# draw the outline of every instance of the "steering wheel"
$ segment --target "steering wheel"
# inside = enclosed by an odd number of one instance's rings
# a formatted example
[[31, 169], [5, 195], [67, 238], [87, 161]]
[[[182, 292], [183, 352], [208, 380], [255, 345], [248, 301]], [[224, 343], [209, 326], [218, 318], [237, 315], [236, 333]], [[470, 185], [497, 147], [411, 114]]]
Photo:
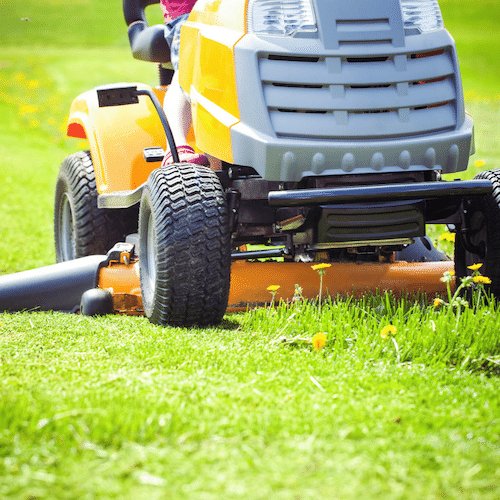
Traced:
[[170, 63], [170, 49], [164, 37], [164, 25], [158, 25], [149, 26], [145, 14], [146, 7], [150, 5], [159, 3], [159, 0], [123, 0], [123, 10], [126, 23], [127, 23], [129, 40], [132, 51], [133, 57], [140, 60], [161, 63]]

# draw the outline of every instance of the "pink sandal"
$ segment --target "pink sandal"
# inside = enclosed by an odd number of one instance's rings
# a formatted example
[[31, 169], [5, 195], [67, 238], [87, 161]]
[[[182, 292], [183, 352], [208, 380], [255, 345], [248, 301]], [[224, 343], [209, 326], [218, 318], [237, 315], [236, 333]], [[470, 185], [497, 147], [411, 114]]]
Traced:
[[[188, 145], [177, 146], [177, 149], [180, 163], [190, 163], [198, 165], [206, 166], [210, 165], [208, 158], [203, 154], [196, 153], [192, 147]], [[169, 150], [163, 159], [162, 166], [173, 164], [173, 160], [172, 155]]]

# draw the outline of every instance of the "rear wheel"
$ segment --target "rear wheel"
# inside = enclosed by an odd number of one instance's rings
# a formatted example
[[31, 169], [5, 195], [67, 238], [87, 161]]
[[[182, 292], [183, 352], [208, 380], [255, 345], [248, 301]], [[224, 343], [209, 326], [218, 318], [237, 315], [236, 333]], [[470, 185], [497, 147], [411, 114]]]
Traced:
[[156, 170], [151, 174], [142, 195], [139, 219], [139, 234], [141, 251], [140, 274], [143, 304], [146, 316], [154, 323], [177, 326], [212, 325], [220, 322], [226, 310], [229, 291], [231, 255], [230, 250], [230, 233], [228, 223], [228, 212], [222, 187], [215, 173], [208, 168], [189, 164], [180, 164]]
[[54, 214], [54, 230], [57, 262], [61, 262], [95, 254], [104, 254], [116, 243], [123, 240], [124, 236], [129, 232], [133, 232], [133, 225], [137, 223], [137, 218], [130, 220], [133, 215], [131, 211], [99, 209], [97, 205], [97, 192], [93, 164], [89, 152], [78, 152], [67, 157], [62, 163], [57, 180], [55, 197]]
[[466, 267], [476, 263], [482, 263], [481, 274], [488, 277], [492, 280], [491, 290], [498, 299], [500, 296], [500, 170], [482, 172], [475, 177], [479, 179], [486, 179], [491, 181], [494, 189], [490, 195], [474, 199], [467, 208], [465, 216], [467, 234], [463, 235], [459, 232], [456, 239], [455, 248], [455, 269], [458, 277], [463, 277], [471, 273]]

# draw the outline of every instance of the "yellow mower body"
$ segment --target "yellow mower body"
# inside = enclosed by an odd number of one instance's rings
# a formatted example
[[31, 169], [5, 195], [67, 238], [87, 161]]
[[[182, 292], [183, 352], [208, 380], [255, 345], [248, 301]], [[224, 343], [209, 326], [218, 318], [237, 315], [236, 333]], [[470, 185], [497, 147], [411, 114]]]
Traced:
[[[391, 290], [397, 293], [426, 292], [432, 294], [444, 292], [443, 273], [454, 269], [454, 262], [433, 247], [425, 232], [426, 224], [446, 224], [457, 233], [457, 275], [464, 276], [471, 260], [485, 260], [488, 275], [493, 264], [480, 257], [483, 248], [469, 231], [481, 207], [477, 200], [491, 195], [491, 180], [443, 182], [440, 175], [464, 170], [473, 151], [472, 121], [465, 113], [454, 40], [444, 28], [437, 6], [435, 23], [421, 24], [406, 0], [369, 1], [305, 0], [292, 5], [255, 0], [198, 0], [181, 31], [179, 82], [191, 101], [192, 121], [191, 146], [210, 157], [209, 173], [181, 164], [161, 167], [162, 156], [148, 157], [147, 149], [166, 150], [168, 131], [154, 97], [162, 104], [168, 81], [154, 88], [138, 82], [109, 85], [83, 93], [72, 103], [68, 124], [68, 136], [88, 139], [90, 155], [76, 160], [85, 165], [93, 164], [96, 190], [94, 204], [113, 220], [134, 215], [135, 226], [128, 221], [138, 253], [100, 267], [97, 286], [113, 291], [115, 311], [135, 314], [143, 310], [153, 322], [179, 324], [220, 322], [220, 314], [212, 316], [209, 293], [222, 309], [236, 310], [269, 301], [268, 285], [280, 285], [279, 297], [290, 301], [298, 284], [306, 298], [318, 297], [318, 276], [310, 267], [319, 261], [332, 263], [324, 279], [324, 290], [331, 295]], [[148, 26], [144, 11], [152, 0], [124, 0], [124, 11], [134, 58], [160, 63], [161, 73], [169, 70], [170, 52], [163, 39], [163, 26]], [[178, 305], [175, 297], [159, 307], [155, 304], [184, 281], [197, 291], [201, 312], [188, 303], [179, 307], [181, 317], [169, 312]], [[72, 207], [63, 194], [56, 217], [56, 245], [66, 247], [66, 253], [58, 251], [59, 261], [71, 256], [71, 241], [57, 236], [67, 225]], [[216, 276], [226, 273], [220, 294], [207, 275], [219, 266]], [[195, 224], [215, 211], [220, 219], [208, 221], [203, 233]], [[181, 268], [176, 282], [158, 262]], [[192, 173], [196, 170], [210, 184], [205, 205], [202, 182]], [[261, 252], [245, 251], [246, 244], [272, 247]], [[258, 260], [268, 255], [277, 252], [283, 262]], [[217, 248], [215, 234], [219, 230], [227, 242]], [[168, 282], [159, 293], [154, 280]], [[157, 242], [180, 250], [170, 253]], [[198, 284], [207, 294], [207, 301], [198, 292]], [[201, 253], [206, 266], [195, 263]], [[182, 299], [191, 292], [177, 292]], [[186, 255], [176, 260], [176, 252]]]
[[[98, 104], [97, 95], [94, 90], [83, 93], [73, 101], [68, 120], [67, 135], [71, 137], [87, 139], [93, 162], [97, 189], [99, 194], [105, 194], [136, 189], [146, 181], [150, 173], [157, 165], [145, 161], [143, 154], [144, 148], [154, 145], [165, 146], [165, 139], [159, 119], [150, 101], [142, 100], [135, 106], [101, 108]], [[165, 89], [158, 88], [154, 90], [162, 101], [165, 93]], [[137, 83], [138, 88], [152, 88], [144, 84]]]
[[239, 122], [239, 109], [235, 67], [234, 47], [245, 36], [246, 0], [224, 0], [214, 1], [198, 1], [182, 29], [180, 58], [182, 62], [180, 69], [180, 85], [191, 96], [194, 132], [199, 149], [225, 162], [232, 163], [233, 159], [231, 137], [230, 132], [232, 127]]
[[[239, 118], [234, 56], [234, 46], [245, 34], [245, 0], [223, 0], [219, 1], [198, 1], [183, 29], [180, 57], [183, 62], [180, 72], [181, 86], [190, 94], [193, 114], [193, 133], [189, 137], [192, 147], [209, 154], [215, 167], [222, 161], [232, 162], [232, 150], [230, 132], [232, 126], [239, 122]], [[88, 139], [95, 170], [97, 189], [100, 195], [136, 189], [143, 184], [157, 165], [145, 162], [142, 152], [145, 148], [153, 146], [166, 147], [166, 141], [158, 116], [149, 100], [142, 100], [135, 106], [100, 108], [95, 89], [79, 95], [72, 103], [68, 120], [67, 133], [69, 137]], [[152, 89], [162, 103], [167, 87], [153, 87], [135, 82], [115, 85], [135, 85], [140, 89]]]

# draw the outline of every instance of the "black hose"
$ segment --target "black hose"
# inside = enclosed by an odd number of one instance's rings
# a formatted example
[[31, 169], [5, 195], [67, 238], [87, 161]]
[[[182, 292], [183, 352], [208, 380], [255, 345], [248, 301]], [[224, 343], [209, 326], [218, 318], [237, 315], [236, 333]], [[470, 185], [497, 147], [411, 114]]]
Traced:
[[178, 163], [180, 162], [178, 153], [174, 138], [164, 110], [155, 94], [149, 89], [145, 89], [143, 90], [137, 90], [136, 93], [138, 95], [142, 95], [149, 96], [157, 112], [161, 122], [166, 135], [168, 144], [172, 157], [174, 163]]

